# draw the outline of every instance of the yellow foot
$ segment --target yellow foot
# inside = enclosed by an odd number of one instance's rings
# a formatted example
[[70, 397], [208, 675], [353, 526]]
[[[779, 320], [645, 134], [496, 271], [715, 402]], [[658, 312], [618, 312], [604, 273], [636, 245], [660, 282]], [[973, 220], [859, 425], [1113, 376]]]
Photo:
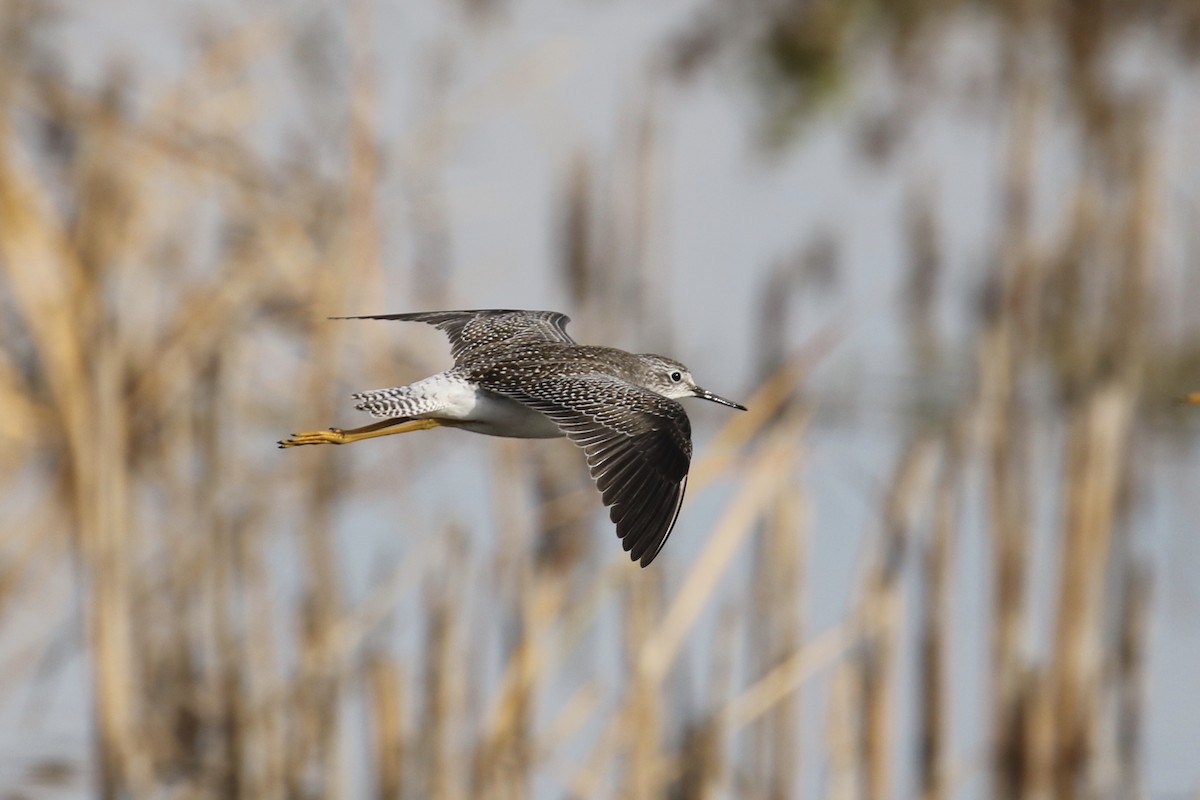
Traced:
[[331, 428], [323, 431], [312, 431], [295, 434], [278, 442], [279, 448], [284, 448], [307, 445], [326, 444], [343, 444], [353, 439], [347, 439], [343, 430], [338, 428]]
[[1200, 405], [1200, 392], [1193, 392], [1178, 399], [1179, 404], [1196, 404]]
[[361, 440], [438, 427], [444, 423], [436, 419], [422, 419], [412, 420], [400, 418], [383, 420], [360, 428], [347, 430], [332, 428], [326, 430], [299, 433], [278, 442], [279, 448], [285, 448], [304, 445], [329, 444], [341, 445]]

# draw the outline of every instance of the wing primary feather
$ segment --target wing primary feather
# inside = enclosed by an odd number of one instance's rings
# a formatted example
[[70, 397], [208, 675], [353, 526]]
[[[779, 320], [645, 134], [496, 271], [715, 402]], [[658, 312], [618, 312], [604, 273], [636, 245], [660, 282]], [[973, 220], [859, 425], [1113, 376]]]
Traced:
[[645, 528], [638, 544], [634, 551], [638, 560], [648, 551], [656, 548], [659, 541], [668, 534], [677, 502], [678, 485], [663, 484], [657, 498], [657, 502], [650, 514]]
[[685, 475], [679, 486], [675, 507], [669, 523], [654, 549], [640, 558], [640, 566], [645, 569], [652, 563], [665, 545], [673, 531], [678, 518], [686, 491], [687, 479]]
[[648, 528], [652, 527], [660, 514], [661, 506], [666, 498], [666, 486], [657, 481], [645, 481], [638, 489], [636, 495], [624, 503], [625, 512], [622, 521], [627, 523], [625, 537], [631, 537], [634, 545], [638, 544]]

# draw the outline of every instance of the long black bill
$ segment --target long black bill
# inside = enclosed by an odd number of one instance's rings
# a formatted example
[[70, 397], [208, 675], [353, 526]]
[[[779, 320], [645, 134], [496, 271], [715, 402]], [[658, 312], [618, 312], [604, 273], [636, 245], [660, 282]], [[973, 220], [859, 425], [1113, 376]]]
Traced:
[[744, 406], [719, 396], [703, 388], [696, 387], [694, 394], [697, 397], [740, 410], [747, 410]]

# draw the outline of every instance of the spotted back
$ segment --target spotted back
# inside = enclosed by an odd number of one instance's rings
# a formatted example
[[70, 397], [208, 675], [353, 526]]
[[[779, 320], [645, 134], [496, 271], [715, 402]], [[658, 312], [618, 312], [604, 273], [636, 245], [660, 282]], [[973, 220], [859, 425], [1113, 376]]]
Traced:
[[344, 317], [335, 319], [369, 319], [426, 322], [446, 332], [451, 344], [451, 354], [458, 366], [466, 366], [479, 351], [497, 343], [534, 342], [575, 343], [564, 329], [571, 318], [559, 312], [500, 309], [440, 311]]

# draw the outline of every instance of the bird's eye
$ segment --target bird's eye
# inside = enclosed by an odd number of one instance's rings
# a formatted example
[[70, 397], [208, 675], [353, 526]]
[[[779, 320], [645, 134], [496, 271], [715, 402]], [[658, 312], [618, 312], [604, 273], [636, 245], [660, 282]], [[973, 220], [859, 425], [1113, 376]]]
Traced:
[[671, 381], [677, 383], [682, 380], [682, 375], [680, 371], [673, 371], [670, 375]]

